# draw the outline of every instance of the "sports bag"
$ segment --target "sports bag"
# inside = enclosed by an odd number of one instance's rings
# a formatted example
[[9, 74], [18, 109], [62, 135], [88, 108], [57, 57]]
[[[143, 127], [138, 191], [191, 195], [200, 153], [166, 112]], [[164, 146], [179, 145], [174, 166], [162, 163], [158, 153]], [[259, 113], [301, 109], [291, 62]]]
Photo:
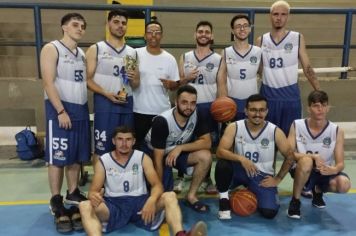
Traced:
[[16, 143], [17, 141], [16, 150], [18, 157], [22, 160], [31, 160], [36, 158], [40, 158], [42, 156], [43, 152], [38, 142], [34, 132], [31, 131], [30, 127], [26, 127], [26, 128], [15, 135]]

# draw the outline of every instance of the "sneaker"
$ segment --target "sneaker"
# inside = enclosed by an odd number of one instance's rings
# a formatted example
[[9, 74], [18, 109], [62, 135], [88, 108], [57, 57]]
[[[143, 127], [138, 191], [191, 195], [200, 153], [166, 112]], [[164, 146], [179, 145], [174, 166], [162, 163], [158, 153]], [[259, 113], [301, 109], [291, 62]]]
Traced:
[[181, 193], [183, 189], [184, 182], [184, 178], [183, 178], [180, 177], [176, 179], [173, 191], [177, 193]]
[[63, 201], [67, 204], [72, 205], [79, 205], [79, 202], [87, 200], [87, 199], [84, 194], [80, 192], [79, 188], [76, 188], [73, 192], [69, 194], [69, 192], [67, 189], [67, 194], [65, 200]]
[[204, 221], [200, 221], [193, 225], [193, 226], [189, 232], [187, 232], [186, 236], [206, 236], [207, 234], [207, 227], [206, 223], [202, 222]]
[[221, 220], [227, 220], [231, 219], [231, 209], [229, 200], [227, 198], [223, 198], [219, 200], [219, 205], [218, 218]]
[[53, 198], [50, 199], [50, 203], [49, 208], [51, 212], [52, 215], [55, 215], [55, 212], [62, 208], [63, 206], [64, 208], [63, 203], [63, 196], [62, 196], [58, 194], [51, 197]]
[[312, 204], [313, 206], [318, 208], [321, 209], [326, 207], [326, 205], [323, 199], [323, 194], [322, 192], [318, 193], [315, 192], [315, 188], [313, 188], [312, 194], [313, 192]]
[[80, 230], [84, 229], [83, 228], [80, 212], [78, 207], [76, 206], [71, 206], [69, 210], [71, 223], [72, 223], [72, 228], [77, 231]]
[[309, 199], [312, 199], [313, 195], [312, 191], [310, 190], [306, 190], [304, 186], [303, 189], [301, 193], [302, 196]]
[[300, 219], [300, 214], [301, 216], [300, 211], [301, 203], [299, 199], [295, 199], [293, 196], [292, 199], [291, 199], [287, 213], [287, 216], [294, 219]]
[[70, 212], [63, 206], [60, 208], [55, 210], [57, 211], [53, 212], [55, 213], [54, 222], [56, 226], [56, 230], [60, 233], [67, 233], [72, 231], [73, 230], [72, 223], [70, 217]]

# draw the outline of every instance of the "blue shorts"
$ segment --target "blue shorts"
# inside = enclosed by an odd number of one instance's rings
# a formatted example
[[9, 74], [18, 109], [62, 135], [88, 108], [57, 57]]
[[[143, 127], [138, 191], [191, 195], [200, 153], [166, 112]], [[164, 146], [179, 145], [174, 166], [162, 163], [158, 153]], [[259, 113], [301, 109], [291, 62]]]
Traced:
[[292, 101], [268, 100], [268, 113], [266, 119], [267, 120], [276, 125], [280, 128], [282, 129], [286, 136], [288, 136], [289, 130], [291, 125], [294, 121], [294, 120], [302, 118], [301, 117], [301, 111], [302, 109], [300, 100]]
[[237, 111], [235, 116], [234, 121], [241, 120], [246, 118], [245, 112], [244, 112], [246, 101], [248, 99], [238, 99], [231, 97], [235, 102], [237, 107]]
[[[163, 181], [162, 181], [164, 189], [165, 192], [172, 191], [173, 191], [174, 185], [173, 173], [172, 169], [173, 168], [166, 165], [164, 165], [163, 174]], [[179, 172], [187, 174], [188, 163], [188, 157], [190, 153], [188, 152], [183, 152], [177, 157], [175, 166], [172, 166], [179, 171]], [[143, 152], [144, 152], [153, 159], [153, 151], [146, 146], [148, 145], [144, 145]], [[166, 155], [164, 158], [164, 162], [165, 164]]]
[[340, 175], [347, 177], [349, 180], [349, 176], [346, 173], [342, 172], [337, 173], [339, 174], [331, 175], [323, 175], [318, 172], [314, 170], [312, 170], [308, 180], [306, 184], [305, 185], [304, 191], [310, 191], [317, 185], [322, 191], [323, 192], [327, 192], [329, 188], [329, 184], [332, 179]]
[[259, 184], [265, 177], [269, 176], [268, 174], [261, 172], [255, 177], [248, 177], [245, 170], [240, 163], [234, 162], [233, 165], [233, 180], [230, 188], [234, 188], [238, 186], [243, 185], [256, 195], [258, 203], [258, 208], [278, 210], [280, 206], [277, 187], [267, 187], [269, 188], [259, 186]]
[[95, 150], [95, 154], [102, 155], [113, 150], [114, 146], [112, 142], [112, 135], [116, 127], [124, 125], [128, 126], [133, 128], [133, 113], [124, 114], [118, 113], [96, 112], [94, 118], [94, 136]]
[[89, 120], [77, 121], [71, 121], [72, 127], [69, 131], [59, 127], [59, 123], [57, 119], [55, 120], [47, 120], [46, 127], [46, 149], [45, 160], [50, 164], [56, 166], [64, 166], [71, 165], [75, 163], [89, 162], [91, 155], [90, 146], [90, 125]]
[[103, 229], [103, 232], [110, 232], [122, 228], [128, 224], [132, 223], [139, 227], [149, 231], [154, 231], [158, 229], [164, 220], [165, 212], [164, 210], [157, 212], [154, 221], [146, 225], [145, 224], [141, 217], [141, 214], [138, 214], [142, 209], [149, 195], [143, 195], [141, 196], [114, 197], [104, 197], [105, 203], [109, 210], [109, 219], [107, 223]]
[[217, 147], [219, 143], [219, 129], [218, 122], [214, 120], [211, 114], [210, 109], [212, 103], [210, 102], [208, 103], [203, 103], [197, 104], [198, 110], [199, 108], [200, 116], [201, 114], [203, 118], [204, 116], [204, 120], [209, 126], [212, 139], [212, 143], [213, 147]]

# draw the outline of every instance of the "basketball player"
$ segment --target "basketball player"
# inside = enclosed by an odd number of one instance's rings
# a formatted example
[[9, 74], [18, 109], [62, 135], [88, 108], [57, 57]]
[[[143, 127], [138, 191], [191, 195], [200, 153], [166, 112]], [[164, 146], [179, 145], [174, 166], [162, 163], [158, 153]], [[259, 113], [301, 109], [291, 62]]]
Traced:
[[234, 120], [244, 119], [245, 117], [244, 109], [247, 98], [251, 95], [257, 93], [257, 74], [261, 59], [261, 48], [252, 45], [248, 43], [248, 37], [251, 31], [252, 26], [249, 18], [244, 15], [237, 15], [232, 18], [230, 25], [232, 33], [235, 41], [233, 45], [224, 49], [221, 54], [223, 58], [220, 72], [218, 78], [218, 86], [219, 90], [218, 93], [219, 97], [224, 96], [228, 96], [234, 99], [238, 108], [238, 111]]
[[296, 119], [301, 118], [301, 104], [300, 93], [298, 85], [298, 59], [300, 60], [304, 73], [315, 91], [320, 88], [319, 83], [311, 66], [307, 53], [303, 35], [297, 32], [291, 31], [286, 29], [290, 8], [289, 4], [285, 1], [277, 1], [270, 7], [270, 18], [272, 26], [271, 32], [265, 34], [257, 39], [257, 45], [262, 48], [263, 72], [261, 89], [260, 91], [267, 99], [269, 103], [269, 112], [267, 119], [282, 129], [287, 136], [291, 123]]
[[329, 110], [328, 99], [328, 95], [323, 91], [312, 91], [308, 97], [308, 107], [309, 117], [305, 119], [301, 119], [295, 120], [290, 129], [288, 139], [295, 151], [295, 155], [297, 159], [297, 164], [295, 168], [291, 169], [292, 176], [294, 176], [293, 195], [292, 199], [290, 203], [287, 215], [292, 218], [300, 219], [300, 196], [304, 185], [307, 190], [312, 190], [313, 194], [312, 205], [318, 208], [324, 208], [326, 205], [323, 199], [323, 192], [328, 192], [345, 193], [350, 189], [351, 185], [349, 177], [342, 171], [344, 168], [344, 131], [335, 124], [328, 120], [326, 116]]
[[[132, 89], [136, 88], [139, 84], [138, 72], [129, 69], [125, 63], [129, 57], [136, 61], [136, 53], [134, 49], [124, 43], [124, 38], [127, 28], [128, 16], [127, 12], [120, 10], [114, 10], [109, 12], [107, 20], [107, 25], [109, 32], [109, 37], [107, 41], [101, 41], [91, 46], [86, 53], [87, 63], [88, 88], [94, 92], [94, 122], [95, 162], [99, 156], [112, 150], [114, 147], [111, 141], [113, 131], [115, 127], [122, 125], [133, 127], [133, 104]], [[119, 93], [126, 93], [127, 97], [122, 98]]]
[[187, 205], [196, 211], [204, 213], [209, 211], [209, 207], [205, 204], [197, 199], [197, 190], [210, 169], [212, 160], [210, 151], [211, 145], [210, 129], [205, 121], [205, 117], [200, 114], [196, 108], [197, 96], [197, 92], [195, 88], [190, 85], [183, 85], [177, 90], [176, 103], [175, 107], [162, 113], [153, 119], [152, 127], [148, 133], [145, 140], [148, 147], [148, 152], [152, 153], [156, 170], [160, 179], [163, 183], [165, 191], [169, 191], [173, 190], [173, 180], [172, 167], [173, 167], [186, 174], [192, 175], [192, 180], [186, 198]]
[[153, 117], [171, 108], [168, 91], [177, 88], [179, 85], [179, 76], [177, 63], [174, 57], [170, 53], [160, 48], [160, 43], [163, 36], [163, 27], [158, 21], [153, 20], [145, 25], [145, 34], [146, 46], [136, 50], [137, 52], [139, 63], [140, 86], [133, 90], [134, 105], [133, 109], [134, 113], [134, 122], [137, 140], [135, 147], [140, 148], [142, 146], [145, 136], [150, 128]]
[[78, 180], [81, 163], [89, 161], [90, 155], [90, 128], [87, 98], [85, 55], [81, 49], [77, 47], [78, 42], [82, 37], [85, 32], [86, 26], [86, 22], [82, 15], [75, 13], [69, 13], [62, 17], [61, 24], [63, 35], [62, 39], [53, 41], [45, 45], [41, 52], [41, 71], [45, 93], [46, 127], [46, 153], [45, 158], [48, 163], [48, 171], [49, 183], [51, 194], [50, 207], [56, 219], [56, 227], [59, 232], [68, 232], [72, 230], [71, 214], [63, 205], [63, 198], [61, 194], [61, 187], [63, 183], [64, 172], [65, 173], [68, 188], [66, 196], [66, 203], [73, 204], [79, 204], [80, 201], [86, 200], [78, 188]]
[[[211, 23], [207, 21], [201, 21], [197, 24], [194, 36], [196, 41], [196, 49], [182, 54], [180, 58], [179, 69], [181, 83], [185, 84], [188, 83], [196, 89], [198, 93], [197, 106], [205, 118], [205, 122], [209, 123], [209, 127], [211, 127], [212, 137], [213, 143], [218, 143], [218, 138], [219, 134], [218, 129], [218, 124], [212, 117], [210, 111], [211, 103], [216, 99], [217, 91], [217, 76], [221, 62], [221, 56], [211, 50], [210, 46], [213, 39], [213, 27]], [[206, 192], [210, 194], [216, 194], [216, 189], [211, 180], [209, 171], [208, 175], [205, 180]]]
[[[89, 200], [80, 203], [80, 210], [85, 231], [90, 236], [97, 236], [102, 234], [102, 232], [110, 232], [121, 228], [129, 223], [133, 223], [137, 226], [146, 230], [152, 231], [158, 229], [165, 218], [171, 229], [174, 235], [206, 235], [207, 231], [205, 223], [199, 222], [194, 226], [190, 232], [183, 231], [182, 221], [182, 217], [176, 196], [174, 192], [169, 192], [163, 193], [162, 185], [153, 166], [151, 158], [142, 152], [137, 150], [132, 149], [135, 142], [134, 134], [130, 128], [123, 126], [115, 129], [112, 140], [116, 149], [101, 156], [95, 166], [94, 178], [89, 191]], [[148, 181], [150, 188], [150, 193], [145, 182]], [[102, 193], [102, 186], [105, 186], [105, 193]]]
[[[235, 187], [242, 185], [246, 187], [256, 195], [258, 203], [257, 209], [263, 217], [271, 219], [275, 217], [280, 207], [278, 197], [277, 187], [287, 173], [294, 160], [293, 152], [282, 130], [275, 125], [265, 120], [268, 111], [266, 98], [258, 94], [254, 94], [247, 98], [245, 110], [247, 119], [237, 121], [228, 125], [220, 142], [216, 154], [219, 159], [216, 165], [215, 178], [220, 197], [218, 217], [222, 220], [231, 219], [231, 214], [228, 191], [230, 186]], [[285, 159], [277, 175], [275, 175], [275, 168], [276, 146]]]

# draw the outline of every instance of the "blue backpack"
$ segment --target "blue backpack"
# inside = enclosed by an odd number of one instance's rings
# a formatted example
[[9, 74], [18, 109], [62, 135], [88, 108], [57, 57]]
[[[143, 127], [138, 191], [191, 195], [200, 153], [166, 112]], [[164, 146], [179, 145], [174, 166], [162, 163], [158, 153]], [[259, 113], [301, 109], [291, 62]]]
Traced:
[[26, 128], [15, 135], [16, 143], [17, 141], [16, 150], [18, 157], [22, 160], [31, 160], [33, 159], [42, 157], [43, 152], [38, 142], [34, 132], [31, 131], [30, 127], [26, 127]]

